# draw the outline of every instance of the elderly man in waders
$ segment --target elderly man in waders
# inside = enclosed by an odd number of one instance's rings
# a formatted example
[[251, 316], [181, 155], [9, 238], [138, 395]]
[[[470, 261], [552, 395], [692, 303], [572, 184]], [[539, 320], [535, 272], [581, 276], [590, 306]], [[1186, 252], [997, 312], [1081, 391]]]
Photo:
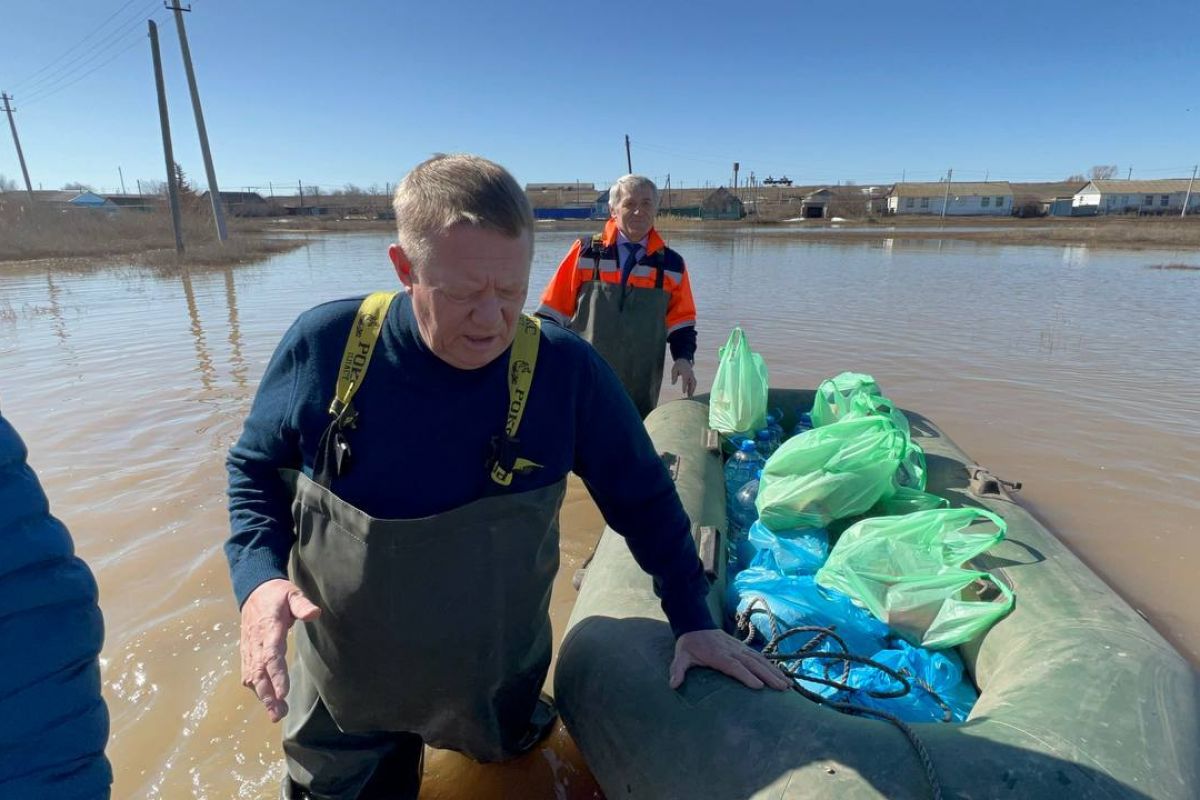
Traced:
[[[580, 474], [611, 527], [624, 535], [639, 564], [658, 580], [665, 612], [677, 639], [675, 658], [662, 677], [677, 687], [689, 666], [710, 666], [755, 687], [785, 688], [788, 680], [760, 655], [715, 628], [704, 601], [708, 586], [691, 538], [689, 520], [631, 402], [610, 368], [578, 336], [523, 314], [534, 243], [529, 201], [509, 173], [474, 156], [436, 156], [408, 173], [395, 194], [399, 241], [388, 250], [403, 291], [329, 302], [307, 311], [288, 330], [267, 367], [241, 437], [229, 453], [231, 536], [225, 546], [241, 616], [242, 676], [274, 722], [284, 719], [285, 797], [336, 798], [417, 797], [424, 745], [454, 749], [482, 762], [509, 759], [533, 747], [555, 719], [551, 704], [539, 697], [551, 656], [550, 591], [558, 563], [558, 517], [568, 471]], [[298, 620], [295, 657], [285, 661], [287, 631]]]
[[569, 327], [592, 344], [617, 375], [643, 418], [657, 405], [663, 374], [664, 352], [668, 345], [673, 361], [671, 380], [674, 386], [681, 378], [683, 391], [690, 397], [697, 386], [693, 367], [696, 348], [696, 311], [685, 263], [679, 253], [667, 247], [653, 226], [658, 204], [657, 188], [649, 178], [636, 175], [625, 175], [614, 184], [609, 193], [610, 217], [602, 233], [577, 239], [543, 292], [536, 314]]

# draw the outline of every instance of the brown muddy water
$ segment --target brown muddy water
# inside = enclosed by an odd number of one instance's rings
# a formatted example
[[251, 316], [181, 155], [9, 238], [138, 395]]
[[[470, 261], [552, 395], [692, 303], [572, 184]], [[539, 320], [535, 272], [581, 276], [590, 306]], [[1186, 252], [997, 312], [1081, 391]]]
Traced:
[[[897, 403], [930, 416], [972, 456], [1002, 477], [1025, 483], [1019, 498], [1194, 662], [1200, 662], [1200, 609], [1194, 589], [1200, 566], [1200, 358], [1200, 272], [1146, 268], [1163, 263], [1200, 264], [1200, 253], [979, 245], [967, 242], [907, 241], [838, 244], [767, 233], [676, 234], [672, 242], [688, 259], [701, 318], [697, 371], [703, 388], [711, 382], [718, 345], [738, 322], [766, 358], [773, 386], [810, 386], [842, 370], [870, 372]], [[383, 235], [314, 237], [304, 248], [254, 265], [165, 277], [119, 264], [79, 274], [39, 265], [0, 268], [0, 406], [23, 436], [53, 506], [98, 577], [107, 630], [101, 669], [113, 726], [110, 746], [117, 798], [270, 798], [282, 772], [277, 731], [238, 679], [237, 618], [221, 548], [226, 531], [223, 458], [238, 434], [259, 377], [279, 337], [298, 313], [317, 302], [395, 286]], [[547, 747], [514, 764], [484, 769], [444, 753], [431, 758], [423, 797], [595, 797], [599, 794], [561, 730]], [[559, 632], [574, 599], [569, 577], [594, 546], [602, 520], [576, 481], [564, 509], [563, 566], [552, 612]], [[532, 282], [534, 299], [572, 237], [557, 232], [539, 234]]]

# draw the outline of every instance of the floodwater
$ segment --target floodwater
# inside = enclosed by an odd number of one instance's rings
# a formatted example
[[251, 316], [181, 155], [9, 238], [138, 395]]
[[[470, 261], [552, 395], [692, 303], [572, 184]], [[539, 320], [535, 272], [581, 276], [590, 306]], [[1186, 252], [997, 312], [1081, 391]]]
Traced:
[[[775, 386], [810, 386], [842, 370], [869, 372], [898, 404], [925, 413], [994, 474], [1025, 484], [1019, 498], [1194, 662], [1200, 662], [1200, 609], [1192, 591], [1200, 561], [1200, 355], [1200, 272], [1147, 269], [1155, 263], [1200, 263], [1198, 252], [1104, 251], [1078, 247], [1024, 247], [904, 240], [843, 244], [739, 232], [675, 234], [672, 243], [688, 260], [701, 318], [697, 373], [704, 388], [712, 379], [717, 349], [734, 324], [742, 323], [754, 348], [764, 354]], [[79, 273], [32, 265], [0, 271], [0, 408], [23, 435], [56, 514], [65, 521], [99, 581], [108, 633], [101, 666], [111, 716], [115, 798], [274, 798], [281, 769], [277, 730], [238, 681], [237, 618], [221, 547], [226, 531], [223, 458], [239, 431], [262, 371], [279, 337], [298, 313], [317, 302], [395, 286], [383, 235], [313, 237], [304, 248], [255, 265], [169, 276], [120, 265]], [[431, 758], [424, 797], [595, 797], [599, 794], [561, 730], [551, 743], [517, 764], [483, 769], [445, 753]], [[564, 510], [563, 567], [552, 610], [559, 631], [575, 596], [568, 581], [599, 535], [600, 517], [576, 482]], [[533, 277], [534, 298], [571, 240], [568, 234], [539, 232]]]

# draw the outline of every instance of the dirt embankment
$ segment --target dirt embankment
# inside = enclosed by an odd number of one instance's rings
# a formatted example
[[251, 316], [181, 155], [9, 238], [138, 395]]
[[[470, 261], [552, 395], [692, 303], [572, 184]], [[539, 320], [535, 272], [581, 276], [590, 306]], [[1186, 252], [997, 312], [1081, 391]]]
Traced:
[[268, 230], [231, 221], [228, 241], [218, 242], [211, 216], [202, 213], [183, 217], [182, 233], [185, 249], [182, 255], [177, 254], [170, 215], [164, 212], [133, 212], [63, 211], [55, 209], [36, 209], [32, 212], [19, 208], [0, 208], [0, 265], [38, 261], [95, 262], [108, 258], [126, 258], [133, 263], [157, 266], [216, 265], [242, 263], [301, 246], [303, 241], [272, 236]]

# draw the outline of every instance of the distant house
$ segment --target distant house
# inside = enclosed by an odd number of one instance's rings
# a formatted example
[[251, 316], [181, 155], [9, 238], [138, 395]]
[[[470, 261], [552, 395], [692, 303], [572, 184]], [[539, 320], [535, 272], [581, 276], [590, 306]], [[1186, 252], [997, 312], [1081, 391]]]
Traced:
[[162, 201], [160, 197], [156, 195], [122, 194], [106, 194], [102, 196], [122, 210], [139, 211], [146, 212], [151, 211], [160, 205]]
[[592, 183], [533, 183], [526, 186], [526, 194], [534, 211], [535, 219], [588, 219], [594, 217], [597, 201], [597, 192]]
[[[33, 201], [40, 205], [59, 208], [63, 210], [100, 210], [112, 212], [117, 211], [117, 206], [105, 197], [88, 190], [37, 190], [32, 193]], [[29, 193], [23, 192], [13, 192], [12, 194], [22, 200], [28, 198]]]
[[891, 214], [942, 215], [945, 204], [945, 216], [1005, 216], [1011, 214], [1013, 205], [1013, 192], [1008, 182], [967, 182], [897, 183], [888, 195], [887, 209]]
[[807, 194], [802, 198], [800, 216], [805, 219], [824, 219], [828, 217], [829, 206], [833, 198], [833, 193], [827, 186]]
[[[1191, 180], [1185, 179], [1136, 180], [1092, 180], [1075, 193], [1072, 200], [1072, 213], [1076, 215], [1135, 214], [1147, 215], [1178, 214], [1182, 211]], [[1191, 193], [1187, 200], [1188, 212], [1200, 211], [1200, 180], [1191, 186]]]
[[705, 219], [724, 219], [737, 220], [746, 216], [745, 206], [741, 200], [726, 188], [721, 187], [714, 190], [705, 188], [660, 190], [658, 214], [664, 216]]
[[1086, 184], [1081, 181], [1065, 181], [1063, 182], [1010, 183], [1013, 194], [1013, 215], [1021, 217], [1046, 216], [1071, 216], [1072, 197]]
[[702, 219], [735, 220], [742, 219], [745, 215], [745, 210], [743, 202], [726, 188], [720, 187], [709, 194], [701, 204], [701, 215]]
[[609, 204], [610, 190], [606, 189], [597, 197], [593, 204], [593, 208], [592, 219], [607, 219], [610, 215], [610, 208]]
[[[219, 196], [225, 211], [228, 215], [246, 217], [267, 216], [272, 213], [269, 204], [258, 192], [219, 191]], [[207, 207], [210, 203], [210, 194], [207, 190], [200, 195], [201, 204]]]
[[563, 182], [559, 183], [530, 183], [525, 186], [526, 193], [556, 192], [558, 191], [577, 192], [583, 192], [594, 193], [596, 190], [593, 183], [571, 182]]
[[311, 200], [306, 202], [302, 205], [297, 202], [289, 202], [282, 205], [284, 212], [287, 216], [300, 216], [323, 217], [330, 216], [333, 210], [330, 206], [319, 201]]

